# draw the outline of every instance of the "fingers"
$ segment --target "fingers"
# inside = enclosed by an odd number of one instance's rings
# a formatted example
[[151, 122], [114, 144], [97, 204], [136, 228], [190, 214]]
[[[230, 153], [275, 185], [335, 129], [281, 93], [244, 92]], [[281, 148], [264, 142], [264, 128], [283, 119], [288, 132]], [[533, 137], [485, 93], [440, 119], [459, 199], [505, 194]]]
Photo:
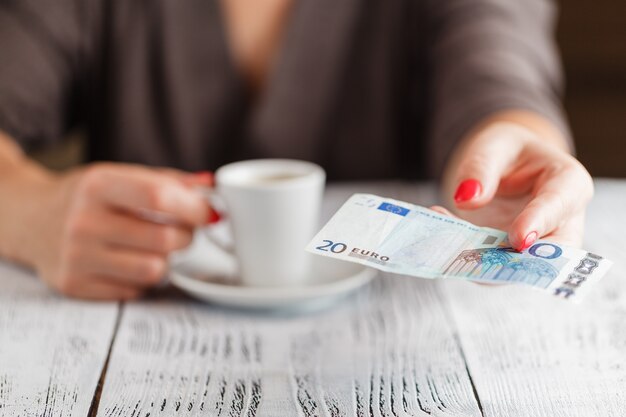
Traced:
[[[519, 211], [509, 213], [509, 222], [504, 226], [509, 228], [509, 243], [518, 250], [524, 250], [533, 244], [536, 240], [546, 236], [572, 244], [578, 244], [582, 235], [582, 214], [593, 193], [593, 184], [590, 176], [581, 164], [565, 152], [550, 145], [545, 145], [538, 136], [525, 128], [509, 124], [495, 124], [472, 137], [456, 158], [456, 192], [454, 196], [456, 207], [469, 213], [485, 210], [495, 204], [494, 196], [501, 200], [497, 206], [504, 207], [503, 201], [524, 202]], [[485, 218], [484, 223], [491, 224], [493, 219]]]
[[505, 177], [507, 173], [511, 171], [523, 148], [523, 140], [510, 140], [520, 134], [519, 130], [528, 135], [525, 129], [504, 125], [495, 125], [491, 128], [479, 134], [467, 145], [463, 152], [455, 174], [456, 188], [454, 200], [457, 207], [461, 209], [474, 209], [484, 206], [492, 200], [498, 189], [501, 178]]
[[118, 164], [94, 164], [85, 169], [75, 170], [59, 178], [58, 195], [52, 208], [58, 211], [47, 221], [52, 225], [48, 232], [49, 241], [44, 245], [36, 267], [41, 278], [66, 295], [91, 299], [130, 299], [139, 296], [145, 289], [160, 283], [167, 270], [167, 259], [170, 252], [187, 247], [192, 241], [193, 228], [219, 216], [211, 212], [205, 198], [195, 189], [200, 186], [209, 188], [213, 183], [213, 176], [209, 173], [188, 174], [180, 171]]
[[120, 299], [124, 300], [137, 298], [147, 289], [160, 283], [167, 272], [167, 256], [152, 253], [127, 250], [102, 246], [92, 243], [83, 243], [71, 246], [63, 251], [60, 257], [61, 267], [56, 271], [40, 271], [43, 279], [51, 283], [51, 285], [64, 294], [74, 297], [103, 300]]
[[103, 243], [113, 246], [166, 255], [173, 251], [185, 248], [191, 244], [193, 237], [193, 229], [185, 226], [156, 223], [140, 219], [123, 213], [115, 212], [106, 215], [106, 222], [100, 222], [94, 225], [93, 236], [99, 236]]
[[96, 199], [114, 207], [131, 211], [146, 210], [166, 214], [181, 223], [193, 226], [205, 224], [209, 211], [208, 204], [200, 194], [168, 175], [144, 168], [124, 165], [126, 166], [102, 166], [94, 167], [84, 175], [82, 182], [82, 191], [90, 199]]
[[585, 213], [582, 212], [577, 215], [563, 222], [559, 227], [549, 234], [541, 238], [547, 240], [552, 242], [574, 247], [581, 247], [585, 222]]
[[584, 210], [593, 193], [593, 184], [590, 176], [580, 164], [569, 161], [560, 166], [546, 170], [538, 180], [533, 199], [526, 206], [513, 222], [509, 231], [509, 240], [512, 246], [519, 250], [524, 250], [533, 244], [535, 240], [543, 236], [551, 235], [579, 244], [582, 228]]
[[142, 289], [137, 287], [120, 285], [119, 283], [112, 283], [107, 277], [91, 276], [85, 276], [80, 280], [84, 281], [85, 285], [73, 285], [67, 288], [58, 289], [68, 296], [89, 300], [99, 301], [110, 300], [120, 300], [125, 301], [139, 298], [143, 293]]
[[[174, 178], [183, 184], [189, 187], [202, 187], [211, 188], [215, 186], [214, 174], [209, 171], [202, 171], [191, 174], [176, 170], [167, 168], [160, 168], [158, 171], [170, 176]], [[205, 224], [212, 224], [221, 221], [221, 215], [209, 205], [207, 216], [205, 220]]]
[[104, 247], [95, 247], [88, 251], [82, 252], [80, 259], [76, 259], [72, 262], [75, 272], [85, 275], [107, 276], [111, 282], [115, 282], [121, 285], [141, 288], [145, 288], [157, 285], [167, 272], [167, 257], [151, 253]]
[[77, 264], [63, 266], [62, 272], [46, 270], [38, 271], [44, 281], [48, 282], [51, 286], [61, 293], [68, 296], [96, 300], [127, 300], [136, 298], [142, 295], [147, 286], [134, 283], [127, 280], [122, 280], [117, 277], [90, 272], [88, 268], [79, 268]]

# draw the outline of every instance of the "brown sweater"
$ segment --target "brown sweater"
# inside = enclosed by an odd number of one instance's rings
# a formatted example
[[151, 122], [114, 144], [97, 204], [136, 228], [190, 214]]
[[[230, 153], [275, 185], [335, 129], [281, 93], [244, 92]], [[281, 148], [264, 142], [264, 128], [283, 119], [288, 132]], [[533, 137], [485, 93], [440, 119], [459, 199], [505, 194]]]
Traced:
[[308, 159], [324, 165], [331, 179], [422, 178], [439, 174], [450, 151], [466, 130], [489, 114], [499, 110], [515, 108], [532, 110], [548, 118], [568, 134], [559, 103], [561, 72], [552, 37], [555, 9], [549, 0], [498, 1], [493, 0], [297, 0], [288, 21], [280, 54], [263, 95], [253, 102], [230, 57], [218, 0], [161, 0], [139, 1], [73, 0], [0, 0], [0, 129], [17, 138], [24, 147], [31, 147], [59, 140], [69, 129], [80, 126], [88, 133], [88, 160], [109, 160], [172, 166], [190, 170], [212, 170], [225, 163], [242, 158], [277, 157]]

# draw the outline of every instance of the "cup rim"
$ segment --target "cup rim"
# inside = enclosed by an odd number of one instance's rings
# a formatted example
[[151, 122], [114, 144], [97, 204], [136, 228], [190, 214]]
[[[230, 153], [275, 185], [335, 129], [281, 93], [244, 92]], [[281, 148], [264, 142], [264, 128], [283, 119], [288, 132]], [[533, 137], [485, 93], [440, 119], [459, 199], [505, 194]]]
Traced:
[[[253, 159], [234, 162], [223, 166], [217, 169], [215, 173], [215, 181], [217, 186], [227, 186], [231, 188], [248, 189], [262, 189], [266, 190], [275, 189], [287, 189], [300, 187], [304, 185], [316, 185], [324, 182], [326, 177], [324, 169], [320, 166], [312, 162], [302, 160], [290, 159]], [[287, 171], [295, 172], [296, 176], [291, 178], [269, 183], [246, 181], [252, 175], [238, 172], [244, 170], [258, 170], [270, 173], [275, 172], [276, 174]]]

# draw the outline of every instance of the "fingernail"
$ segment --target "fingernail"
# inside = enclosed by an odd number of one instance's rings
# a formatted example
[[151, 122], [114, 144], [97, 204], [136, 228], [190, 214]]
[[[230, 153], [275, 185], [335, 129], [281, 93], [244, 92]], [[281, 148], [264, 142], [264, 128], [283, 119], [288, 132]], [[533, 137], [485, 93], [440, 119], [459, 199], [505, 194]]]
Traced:
[[479, 196], [482, 191], [482, 187], [481, 183], [477, 180], [473, 179], [469, 179], [462, 182], [458, 187], [454, 196], [455, 203], [460, 203], [468, 201], [473, 199]]
[[522, 247], [518, 250], [521, 252], [527, 249], [532, 245], [534, 244], [538, 237], [538, 233], [535, 231], [528, 233], [523, 242]]
[[199, 171], [201, 172], [196, 172], [193, 174], [194, 176], [197, 180], [207, 184], [213, 184], [214, 176], [213, 172], [207, 171]]
[[206, 224], [214, 224], [220, 221], [221, 219], [221, 215], [216, 211], [212, 209], [211, 209], [208, 214]]

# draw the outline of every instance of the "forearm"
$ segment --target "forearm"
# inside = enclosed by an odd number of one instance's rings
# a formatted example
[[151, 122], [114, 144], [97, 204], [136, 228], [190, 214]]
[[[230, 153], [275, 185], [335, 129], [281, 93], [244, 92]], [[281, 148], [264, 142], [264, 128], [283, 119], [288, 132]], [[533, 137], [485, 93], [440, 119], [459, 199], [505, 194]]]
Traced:
[[[507, 113], [522, 113], [536, 115], [535, 119], [541, 118], [560, 133], [550, 136], [560, 136], [569, 141], [569, 130], [559, 100], [563, 91], [561, 68], [553, 36], [556, 10], [553, 0], [531, 0], [520, 2], [504, 2], [496, 0], [479, 0], [473, 1], [451, 0], [443, 2], [431, 2], [430, 12], [433, 23], [431, 53], [433, 114], [431, 130], [431, 137], [435, 167], [442, 168], [444, 161], [448, 160], [460, 141], [471, 136], [470, 130], [475, 130], [495, 115], [501, 116]], [[524, 124], [529, 117], [513, 116]], [[531, 121], [532, 126], [543, 124]]]
[[42, 197], [50, 191], [50, 185], [53, 181], [54, 174], [26, 157], [17, 144], [6, 135], [0, 131], [0, 256], [14, 260], [27, 265], [32, 265], [32, 251], [35, 240], [36, 230], [39, 225], [39, 221], [45, 218], [45, 207], [41, 207]]

